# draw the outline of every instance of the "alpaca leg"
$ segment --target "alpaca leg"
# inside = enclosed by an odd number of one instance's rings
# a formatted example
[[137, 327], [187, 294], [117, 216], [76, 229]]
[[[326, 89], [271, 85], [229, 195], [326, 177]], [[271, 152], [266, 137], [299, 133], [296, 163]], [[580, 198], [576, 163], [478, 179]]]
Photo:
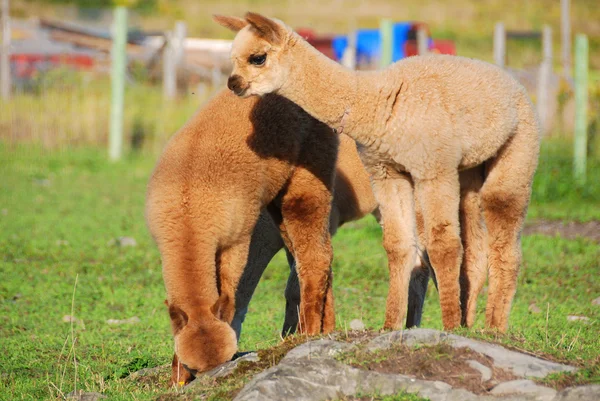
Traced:
[[274, 256], [283, 246], [283, 242], [278, 229], [273, 220], [265, 210], [260, 215], [252, 235], [247, 263], [237, 288], [235, 299], [235, 314], [231, 325], [235, 332], [239, 341], [243, 323], [248, 310], [248, 306], [261, 277], [270, 261]]
[[539, 143], [537, 127], [532, 117], [531, 122], [524, 121], [520, 123], [516, 133], [504, 146], [494, 160], [490, 162], [486, 179], [481, 192], [483, 212], [488, 234], [489, 264], [489, 286], [486, 313], [486, 326], [504, 331], [508, 329], [508, 319], [513, 298], [516, 291], [517, 276], [521, 260], [521, 245], [520, 236], [530, 198], [531, 186], [537, 162]]
[[221, 252], [218, 271], [219, 277], [220, 292], [218, 302], [213, 308], [215, 315], [224, 322], [231, 324], [235, 313], [235, 303], [236, 291], [245, 266], [248, 259], [250, 240], [250, 236], [247, 239], [237, 244], [224, 249]]
[[297, 167], [289, 183], [286, 193], [282, 197], [281, 210], [286, 236], [290, 242], [290, 247], [296, 262], [296, 268], [300, 284], [300, 314], [299, 331], [311, 335], [317, 334], [324, 330], [332, 330], [330, 326], [324, 327], [324, 322], [329, 324], [335, 318], [323, 315], [333, 313], [333, 306], [325, 304], [334, 301], [327, 295], [330, 284], [330, 268], [333, 255], [329, 231], [329, 215], [331, 208], [331, 193], [322, 180], [316, 178], [311, 171], [302, 167]]
[[408, 303], [409, 280], [417, 258], [417, 252], [414, 211], [414, 198], [412, 184], [409, 176], [400, 174], [393, 170], [386, 169], [385, 171], [371, 171], [373, 192], [378, 202], [383, 232], [383, 244], [388, 257], [389, 279], [389, 286], [386, 307], [386, 314], [384, 328], [389, 329], [398, 329], [402, 327]]
[[292, 254], [287, 248], [286, 250], [286, 254], [290, 271], [287, 282], [285, 292], [286, 305], [284, 322], [282, 332], [282, 337], [285, 337], [296, 332], [299, 318], [300, 298], [300, 286], [296, 269], [296, 264]]
[[460, 205], [460, 215], [461, 233], [464, 255], [460, 275], [462, 318], [462, 325], [470, 327], [474, 324], [476, 311], [477, 299], [486, 279], [488, 261], [487, 256], [486, 231], [481, 211], [480, 192], [483, 181], [483, 165], [460, 173], [461, 196]]
[[454, 171], [430, 180], [420, 180], [415, 182], [416, 195], [422, 210], [427, 252], [439, 284], [438, 288], [444, 328], [448, 330], [453, 329], [460, 325], [461, 319], [460, 296], [459, 277], [463, 251], [460, 235], [459, 218], [459, 186], [458, 173]]

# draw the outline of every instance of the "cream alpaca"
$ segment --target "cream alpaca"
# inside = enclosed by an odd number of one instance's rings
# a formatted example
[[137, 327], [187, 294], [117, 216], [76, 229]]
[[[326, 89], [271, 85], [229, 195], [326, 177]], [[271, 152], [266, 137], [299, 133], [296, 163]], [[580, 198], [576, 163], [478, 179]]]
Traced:
[[222, 25], [239, 32], [234, 41], [231, 56], [235, 67], [227, 85], [239, 96], [262, 95], [275, 92], [293, 101], [319, 120], [349, 135], [365, 148], [365, 165], [371, 176], [373, 190], [380, 207], [384, 233], [384, 246], [388, 254], [390, 278], [385, 324], [388, 329], [400, 327], [406, 304], [409, 275], [416, 258], [415, 207], [422, 210], [424, 230], [423, 239], [438, 280], [444, 328], [452, 329], [461, 323], [459, 277], [463, 256], [458, 209], [460, 201], [459, 171], [486, 164], [485, 183], [473, 190], [480, 200], [487, 231], [488, 266], [490, 279], [486, 321], [488, 326], [506, 330], [521, 258], [520, 233], [528, 204], [539, 151], [539, 127], [531, 104], [522, 86], [501, 69], [486, 63], [459, 57], [433, 55], [405, 59], [382, 71], [358, 72], [348, 70], [324, 56], [282, 23], [253, 13], [247, 13], [245, 20], [233, 17], [214, 17]]

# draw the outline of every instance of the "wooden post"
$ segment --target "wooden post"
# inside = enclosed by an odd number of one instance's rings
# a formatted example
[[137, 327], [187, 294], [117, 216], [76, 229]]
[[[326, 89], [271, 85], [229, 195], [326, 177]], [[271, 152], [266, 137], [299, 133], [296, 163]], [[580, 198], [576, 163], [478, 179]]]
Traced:
[[381, 48], [380, 67], [384, 68], [388, 66], [392, 63], [393, 51], [393, 22], [389, 19], [383, 19], [380, 21], [381, 43]]
[[185, 41], [187, 34], [187, 28], [186, 23], [182, 21], [178, 21], [175, 26], [174, 35], [174, 56], [177, 68], [181, 68], [184, 63], [185, 59]]
[[[342, 56], [341, 64], [350, 69], [355, 70], [357, 62], [356, 55], [357, 31], [353, 28], [349, 30], [348, 37], [348, 41], [347, 46]], [[356, 24], [351, 24], [354, 26]]]
[[549, 88], [552, 71], [552, 29], [546, 24], [543, 29], [542, 41], [543, 51], [543, 58], [538, 71], [537, 94], [537, 109], [542, 131], [542, 133], [546, 134], [550, 127], [550, 115], [549, 111], [550, 99]]
[[586, 181], [587, 138], [587, 120], [588, 98], [588, 86], [589, 50], [588, 39], [586, 35], [580, 34], [576, 36], [575, 45], [575, 129], [574, 152], [574, 174], [576, 181], [579, 185], [584, 185]]
[[420, 55], [424, 55], [428, 53], [428, 41], [427, 32], [423, 27], [419, 27], [417, 31], [417, 44], [418, 54]]
[[0, 97], [5, 101], [10, 100], [11, 90], [10, 52], [11, 40], [11, 33], [9, 9], [9, 0], [2, 0], [1, 9], [2, 14], [0, 22], [2, 37], [2, 43], [0, 49]]
[[163, 94], [166, 99], [175, 99], [177, 92], [177, 79], [176, 75], [177, 69], [175, 43], [174, 45], [175, 40], [173, 32], [166, 32], [165, 37], [166, 43], [163, 52]]
[[494, 42], [493, 46], [494, 52], [494, 62], [500, 67], [504, 69], [506, 61], [506, 35], [504, 25], [501, 21], [495, 25], [494, 36]]
[[109, 145], [109, 156], [112, 161], [120, 160], [122, 154], [123, 142], [124, 102], [125, 82], [127, 53], [126, 55], [127, 33], [127, 7], [119, 6], [114, 9], [112, 59], [111, 77], [112, 85], [111, 118]]
[[570, 12], [570, 0], [561, 0], [561, 44], [562, 54], [563, 76], [568, 79], [570, 79], [572, 75], [571, 56], [571, 35]]

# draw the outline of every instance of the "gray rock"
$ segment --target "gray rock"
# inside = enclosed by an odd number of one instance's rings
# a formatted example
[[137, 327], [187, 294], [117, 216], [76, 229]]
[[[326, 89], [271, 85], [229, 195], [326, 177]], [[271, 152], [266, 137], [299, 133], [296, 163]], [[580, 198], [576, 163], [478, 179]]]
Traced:
[[490, 380], [492, 377], [492, 370], [484, 365], [474, 360], [468, 360], [467, 363], [470, 367], [478, 371], [481, 375], [481, 380], [484, 382]]
[[410, 346], [418, 344], [429, 345], [437, 344], [448, 336], [446, 333], [431, 329], [416, 328], [402, 331], [395, 331], [378, 336], [369, 342], [365, 347], [370, 351], [380, 350], [389, 348], [395, 344], [404, 344]]
[[579, 321], [587, 323], [590, 319], [589, 318], [585, 316], [569, 315], [567, 317], [567, 321], [573, 322], [575, 321]]
[[521, 377], [535, 377], [542, 378], [553, 372], [571, 372], [577, 370], [575, 367], [548, 361], [514, 351], [509, 350], [501, 346], [495, 344], [491, 344], [455, 335], [448, 335], [447, 339], [450, 345], [457, 348], [466, 347], [474, 351], [492, 358], [496, 367], [509, 370], [514, 374]]
[[584, 386], [581, 386], [569, 388], [560, 391], [553, 401], [596, 401], [600, 400], [600, 385], [588, 385]]
[[489, 393], [493, 395], [516, 394], [534, 394], [538, 400], [552, 400], [556, 395], [556, 390], [547, 387], [541, 386], [530, 380], [516, 380], [497, 384]]
[[533, 313], [537, 314], [542, 312], [542, 310], [534, 303], [533, 303], [529, 305], [528, 310]]
[[133, 247], [137, 246], [137, 242], [134, 238], [130, 237], [122, 236], [124, 237], [118, 237], [109, 241], [107, 245], [111, 246], [128, 247]]
[[99, 393], [93, 392], [83, 392], [82, 390], [78, 390], [70, 393], [65, 396], [66, 400], [88, 401], [96, 401], [101, 399], [108, 398], [104, 395]]
[[107, 324], [112, 325], [131, 324], [136, 324], [140, 322], [140, 319], [136, 316], [126, 319], [108, 319], [106, 322]]
[[592, 301], [592, 305], [600, 306], [600, 297], [597, 298]]
[[156, 367], [150, 368], [145, 368], [135, 372], [131, 373], [128, 377], [128, 379], [138, 379], [136, 378], [151, 376], [159, 374], [161, 371], [165, 370], [171, 366], [171, 364], [165, 364]]
[[349, 325], [351, 330], [356, 331], [361, 331], [365, 330], [365, 326], [361, 319], [355, 319], [351, 321]]
[[307, 342], [291, 350], [282, 360], [286, 360], [308, 358], [310, 359], [315, 358], [333, 358], [334, 356], [342, 351], [346, 351], [355, 346], [354, 345], [347, 343], [324, 339]]
[[192, 391], [197, 388], [203, 386], [204, 384], [203, 378], [219, 378], [227, 376], [233, 373], [238, 366], [240, 362], [246, 361], [249, 362], [253, 362], [260, 361], [257, 352], [253, 352], [243, 356], [232, 361], [227, 362], [211, 370], [203, 373], [197, 376], [197, 378], [184, 387], [188, 391]]

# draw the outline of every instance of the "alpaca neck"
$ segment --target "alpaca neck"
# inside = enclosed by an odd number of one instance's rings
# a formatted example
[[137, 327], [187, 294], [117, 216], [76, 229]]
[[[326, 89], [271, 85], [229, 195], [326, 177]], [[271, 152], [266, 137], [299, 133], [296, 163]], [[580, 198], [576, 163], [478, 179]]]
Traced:
[[293, 55], [293, 61], [287, 81], [277, 93], [294, 102], [315, 118], [360, 142], [366, 131], [371, 130], [376, 107], [372, 99], [366, 99], [364, 95], [368, 91], [378, 90], [381, 80], [376, 78], [372, 72], [358, 72], [348, 69], [323, 55], [293, 32], [288, 51]]

